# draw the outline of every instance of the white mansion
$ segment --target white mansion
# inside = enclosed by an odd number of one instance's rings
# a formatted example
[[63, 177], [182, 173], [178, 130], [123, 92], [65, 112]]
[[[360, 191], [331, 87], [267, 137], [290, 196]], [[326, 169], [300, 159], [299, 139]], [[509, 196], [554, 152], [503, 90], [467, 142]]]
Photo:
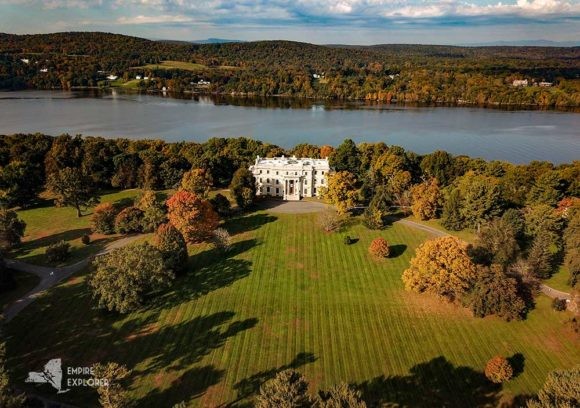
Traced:
[[295, 157], [288, 158], [284, 157], [262, 158], [258, 156], [254, 164], [249, 169], [252, 173], [256, 181], [256, 194], [259, 196], [268, 196], [281, 197], [286, 200], [299, 200], [303, 197], [311, 197], [320, 196], [321, 188], [326, 186], [326, 175], [330, 170], [328, 159], [318, 159], [304, 158], [298, 159]]

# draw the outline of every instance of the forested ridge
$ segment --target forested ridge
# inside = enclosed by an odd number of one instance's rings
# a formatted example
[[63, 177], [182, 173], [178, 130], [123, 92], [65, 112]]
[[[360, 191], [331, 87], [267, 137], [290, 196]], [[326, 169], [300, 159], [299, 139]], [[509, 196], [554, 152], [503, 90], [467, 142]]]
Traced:
[[[175, 92], [204, 92], [264, 96], [277, 95], [314, 98], [359, 99], [405, 102], [498, 105], [580, 106], [580, 47], [467, 47], [423, 45], [325, 46], [286, 41], [266, 41], [218, 44], [192, 44], [181, 42], [155, 41], [115, 34], [81, 32], [35, 35], [0, 34], [0, 89], [43, 89], [110, 86], [107, 75], [116, 75], [125, 82], [135, 79], [137, 75], [151, 79], [134, 83], [134, 88], [153, 91], [165, 88]], [[192, 68], [159, 66], [164, 60], [193, 63]], [[530, 86], [514, 87], [513, 80], [527, 80]], [[549, 82], [552, 86], [539, 87], [539, 82]], [[199, 87], [200, 80], [210, 83]]]

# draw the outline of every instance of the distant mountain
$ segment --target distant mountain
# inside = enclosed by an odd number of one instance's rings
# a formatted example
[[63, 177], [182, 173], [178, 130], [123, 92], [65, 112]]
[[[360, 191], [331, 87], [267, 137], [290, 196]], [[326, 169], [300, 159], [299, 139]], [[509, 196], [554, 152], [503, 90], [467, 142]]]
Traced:
[[528, 46], [551, 47], [575, 47], [580, 46], [580, 41], [558, 41], [544, 40], [540, 39], [538, 40], [530, 40], [508, 41], [483, 42], [479, 43], [474, 43], [462, 44], [465, 46]]
[[207, 38], [209, 39], [191, 41], [192, 43], [203, 44], [211, 44], [230, 43], [241, 43], [246, 41], [238, 40], [227, 39], [215, 38]]

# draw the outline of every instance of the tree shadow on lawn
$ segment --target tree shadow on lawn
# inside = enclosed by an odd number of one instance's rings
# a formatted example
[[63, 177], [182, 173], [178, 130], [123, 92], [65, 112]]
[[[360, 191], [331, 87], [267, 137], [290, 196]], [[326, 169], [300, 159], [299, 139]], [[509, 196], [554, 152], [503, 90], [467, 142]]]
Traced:
[[[23, 261], [41, 265], [48, 265], [48, 263], [45, 258], [45, 252], [31, 254], [35, 251], [61, 241], [70, 242], [81, 238], [82, 236], [91, 234], [91, 228], [77, 228], [79, 229], [68, 230], [55, 234], [24, 242], [19, 246], [15, 248], [11, 251], [10, 256], [15, 258], [19, 258]], [[52, 266], [60, 266], [70, 264], [97, 253], [104, 249], [110, 243], [120, 238], [117, 236], [110, 236], [97, 239], [88, 244], [81, 247], [71, 249], [71, 253], [69, 259], [61, 263], [55, 264], [49, 264]]]
[[500, 398], [501, 386], [490, 382], [483, 373], [474, 370], [468, 367], [454, 367], [452, 363], [441, 356], [414, 366], [410, 370], [410, 374], [405, 376], [393, 376], [389, 377], [381, 376], [353, 386], [361, 391], [362, 397], [369, 407], [390, 406], [425, 407], [496, 407]]
[[307, 364], [314, 363], [317, 359], [313, 353], [307, 352], [303, 352], [296, 355], [290, 363], [254, 374], [237, 382], [233, 387], [238, 392], [238, 397], [236, 400], [224, 405], [226, 407], [239, 407], [240, 404], [245, 407], [246, 403], [240, 403], [247, 398], [257, 393], [262, 385], [267, 381], [275, 377], [277, 373], [289, 369], [296, 369]]
[[262, 213], [255, 213], [255, 214], [243, 216], [239, 216], [227, 219], [224, 225], [224, 227], [231, 235], [235, 235], [255, 230], [268, 223], [276, 221], [278, 218], [274, 216]]
[[521, 353], [516, 353], [507, 359], [511, 366], [512, 366], [513, 372], [513, 378], [517, 377], [518, 376], [522, 373], [523, 373], [525, 365], [525, 358], [523, 354]]
[[396, 244], [398, 245], [394, 245], [390, 246], [390, 252], [389, 257], [391, 258], [395, 258], [400, 256], [406, 251], [407, 247], [407, 245], [403, 244]]

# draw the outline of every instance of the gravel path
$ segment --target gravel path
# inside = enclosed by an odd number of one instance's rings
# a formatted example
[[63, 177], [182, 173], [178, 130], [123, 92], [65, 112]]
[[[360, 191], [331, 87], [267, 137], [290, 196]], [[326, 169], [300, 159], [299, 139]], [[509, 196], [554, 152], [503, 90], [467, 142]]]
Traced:
[[[25, 295], [8, 306], [3, 313], [5, 323], [11, 320], [27, 306], [46, 291], [65, 279], [87, 267], [92, 259], [92, 257], [80, 261], [74, 264], [63, 267], [49, 267], [30, 264], [18, 260], [10, 259], [5, 260], [7, 266], [11, 269], [36, 275], [41, 279], [38, 285]], [[117, 240], [111, 243], [95, 256], [100, 256], [109, 252], [114, 249], [122, 247], [140, 238], [140, 235], [133, 235]]]

